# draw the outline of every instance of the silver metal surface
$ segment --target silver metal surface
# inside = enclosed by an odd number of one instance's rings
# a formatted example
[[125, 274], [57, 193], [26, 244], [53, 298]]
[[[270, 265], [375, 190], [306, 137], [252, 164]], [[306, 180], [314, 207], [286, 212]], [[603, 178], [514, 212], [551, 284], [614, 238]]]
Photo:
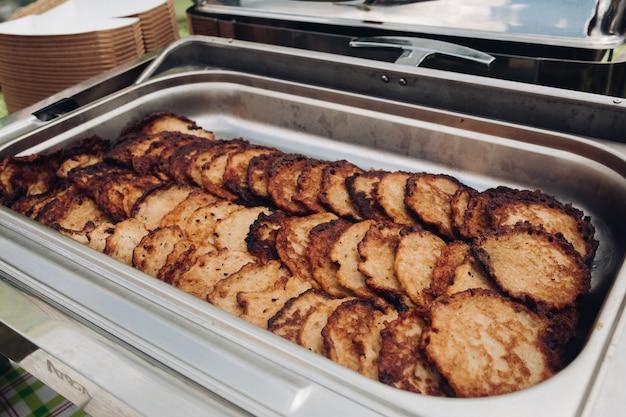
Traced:
[[475, 0], [465, 1], [461, 4], [454, 0], [444, 0], [386, 3], [354, 1], [242, 0], [212, 1], [201, 2], [201, 7], [209, 7], [219, 12], [222, 5], [222, 12], [265, 18], [279, 18], [297, 21], [327, 23], [342, 26], [379, 27], [423, 33], [530, 43], [543, 43], [562, 46], [601, 49], [612, 48], [623, 43], [624, 29], [624, 1], [571, 0], [567, 1], [551, 1], [535, 0], [527, 1]]
[[[605, 381], [624, 382], [623, 376], [605, 371], [608, 356], [619, 342], [626, 289], [626, 197], [626, 156], [620, 151], [580, 136], [539, 129], [337, 88], [337, 80], [319, 84], [324, 74], [350, 72], [354, 81], [369, 80], [386, 73], [392, 81], [400, 73], [412, 83], [421, 75], [438, 76], [416, 70], [399, 71], [391, 65], [368, 68], [366, 62], [341, 58], [326, 61], [324, 54], [300, 53], [216, 39], [178, 43], [169, 50], [186, 54], [155, 60], [141, 81], [64, 114], [16, 138], [0, 139], [0, 155], [15, 155], [63, 146], [90, 135], [115, 139], [124, 125], [152, 111], [169, 110], [186, 116], [225, 139], [242, 136], [251, 141], [322, 158], [347, 159], [363, 167], [449, 173], [479, 190], [499, 184], [541, 189], [590, 213], [601, 243], [593, 266], [591, 295], [585, 307], [576, 359], [557, 375], [531, 389], [492, 398], [470, 399], [442, 399], [403, 392], [371, 380], [252, 325], [10, 211], [0, 206], [0, 321], [68, 368], [57, 367], [74, 380], [93, 382], [129, 408], [150, 415], [168, 415], [178, 400], [163, 394], [156, 403], [135, 391], [127, 392], [112, 381], [111, 370], [122, 364], [142, 383], [145, 371], [151, 384], [175, 384], [195, 401], [223, 401], [224, 411], [243, 412], [259, 415], [316, 416], [329, 414], [440, 417], [453, 415], [577, 417], [591, 407], [601, 407], [599, 391]], [[68, 341], [85, 339], [98, 346], [106, 346], [105, 353], [89, 360], [81, 352], [68, 351], [52, 342], [59, 337]], [[566, 97], [573, 103], [602, 107], [606, 98], [580, 94]], [[47, 325], [25, 325], [20, 310], [34, 309]], [[303, 68], [317, 68], [322, 75], [309, 71], [309, 84], [295, 75]], [[18, 292], [27, 303], [19, 309], [8, 308]], [[179, 68], [184, 62], [204, 61], [204, 68]], [[626, 355], [613, 353], [611, 367], [625, 362]], [[458, 78], [459, 85], [470, 85], [474, 78]], [[41, 315], [42, 303], [56, 312]], [[502, 84], [490, 92], [505, 91], [512, 85]], [[57, 310], [70, 320], [57, 320]], [[44, 327], [53, 333], [37, 331]]]
[[416, 39], [404, 37], [381, 37], [356, 38], [350, 42], [350, 47], [373, 48], [379, 47], [386, 48], [396, 48], [402, 50], [402, 54], [394, 63], [401, 65], [419, 66], [426, 59], [432, 55], [439, 54], [456, 57], [465, 60], [479, 63], [488, 66], [496, 59], [493, 56], [465, 47], [445, 42], [427, 39]]

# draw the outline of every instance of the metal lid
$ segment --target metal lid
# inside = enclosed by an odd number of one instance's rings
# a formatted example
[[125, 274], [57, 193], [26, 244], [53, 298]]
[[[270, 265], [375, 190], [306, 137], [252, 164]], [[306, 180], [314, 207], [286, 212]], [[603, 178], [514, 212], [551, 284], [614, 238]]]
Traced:
[[382, 29], [405, 30], [417, 33], [522, 42], [591, 49], [611, 49], [624, 43], [624, 0], [570, 0], [556, 1], [534, 0], [467, 0], [460, 2], [453, 0], [359, 0], [337, 1], [281, 0], [206, 0], [198, 7], [233, 14], [348, 26], [378, 27]]

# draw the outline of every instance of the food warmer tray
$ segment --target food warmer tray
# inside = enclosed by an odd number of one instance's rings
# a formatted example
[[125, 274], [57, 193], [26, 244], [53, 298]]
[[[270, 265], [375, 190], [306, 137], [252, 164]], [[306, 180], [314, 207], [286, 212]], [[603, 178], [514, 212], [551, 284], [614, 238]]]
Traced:
[[[187, 116], [223, 138], [242, 136], [250, 141], [323, 158], [345, 158], [361, 166], [449, 173], [479, 190], [499, 184], [541, 189], [590, 213], [600, 244], [593, 266], [591, 295], [576, 358], [565, 369], [543, 383], [515, 393], [488, 398], [460, 399], [429, 397], [406, 392], [375, 382], [182, 292], [0, 206], [0, 351], [93, 415], [249, 415], [318, 416], [328, 414], [443, 417], [452, 415], [511, 416], [614, 416], [620, 411], [621, 394], [626, 386], [625, 368], [626, 222], [626, 151], [613, 129], [625, 120], [625, 107], [608, 97], [450, 73], [221, 38], [189, 37], [172, 44], [166, 50], [128, 66], [85, 83], [5, 119], [0, 134], [0, 156], [19, 155], [65, 145], [92, 134], [114, 139], [130, 121], [155, 110], [168, 110]], [[446, 107], [474, 90], [509, 103], [509, 109], [519, 109], [518, 103], [558, 103], [566, 107], [543, 106], [564, 123], [557, 130], [509, 121], [473, 114]], [[426, 106], [418, 91], [425, 85], [450, 96], [438, 106]], [[575, 120], [573, 109], [594, 113], [592, 130]], [[138, 73], [136, 81], [124, 86], [122, 81]]]
[[609, 95], [626, 95], [626, 58], [614, 50], [624, 44], [626, 25], [626, 2], [618, 0], [523, 1], [473, 0], [461, 2], [452, 0], [204, 0], [187, 9], [190, 31], [195, 34], [226, 37], [393, 62], [399, 58], [427, 67], [536, 84]]

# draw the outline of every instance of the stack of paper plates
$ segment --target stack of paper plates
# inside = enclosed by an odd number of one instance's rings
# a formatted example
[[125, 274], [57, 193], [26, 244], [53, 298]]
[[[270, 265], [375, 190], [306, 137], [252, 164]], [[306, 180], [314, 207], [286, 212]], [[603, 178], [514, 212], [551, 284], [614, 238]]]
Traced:
[[150, 52], [171, 43], [179, 38], [178, 24], [175, 13], [173, 0], [69, 0], [45, 13], [54, 16], [68, 16], [120, 18], [139, 18], [146, 52]]
[[9, 21], [0, 24], [0, 82], [8, 111], [13, 112], [33, 104], [112, 68], [139, 58], [144, 54], [169, 44], [179, 38], [178, 28], [172, 0], [68, 0], [63, 4], [40, 15], [32, 15]]
[[8, 111], [13, 112], [41, 100], [62, 90], [126, 62], [136, 59], [145, 53], [140, 25], [138, 18], [112, 19], [96, 18], [60, 17], [51, 18], [43, 15], [32, 15], [0, 24], [0, 84], [3, 90]]

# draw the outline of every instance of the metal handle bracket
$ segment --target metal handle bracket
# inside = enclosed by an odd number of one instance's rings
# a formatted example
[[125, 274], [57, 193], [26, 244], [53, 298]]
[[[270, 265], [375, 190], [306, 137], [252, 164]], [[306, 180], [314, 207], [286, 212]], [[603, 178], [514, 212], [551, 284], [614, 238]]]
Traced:
[[377, 47], [402, 49], [402, 54], [396, 61], [397, 64], [414, 66], [420, 66], [423, 61], [429, 57], [436, 54], [451, 56], [489, 66], [495, 59], [495, 57], [480, 51], [464, 46], [431, 39], [387, 36], [380, 36], [378, 37], [370, 37], [356, 38], [350, 41], [350, 47], [363, 47], [372, 48]]

